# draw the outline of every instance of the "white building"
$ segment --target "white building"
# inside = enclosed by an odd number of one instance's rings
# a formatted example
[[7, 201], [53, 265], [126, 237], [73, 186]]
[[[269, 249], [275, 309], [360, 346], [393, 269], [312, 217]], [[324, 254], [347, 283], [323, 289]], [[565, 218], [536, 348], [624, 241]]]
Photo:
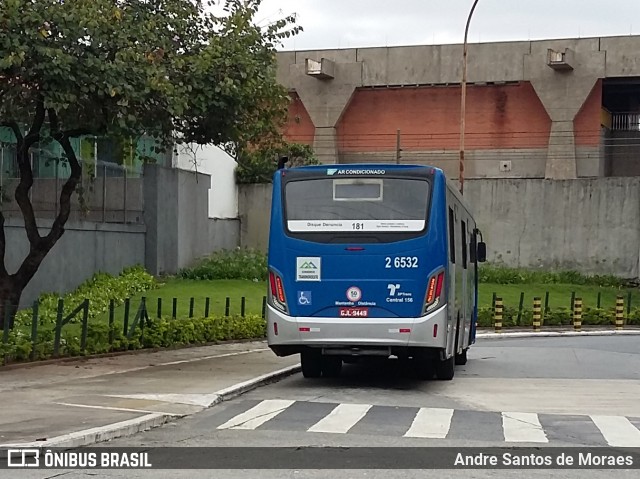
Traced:
[[235, 179], [235, 169], [237, 165], [233, 158], [220, 148], [215, 146], [189, 145], [179, 145], [177, 149], [177, 156], [174, 152], [173, 167], [185, 170], [200, 172], [211, 176], [211, 185], [209, 193], [209, 218], [238, 218], [238, 194]]

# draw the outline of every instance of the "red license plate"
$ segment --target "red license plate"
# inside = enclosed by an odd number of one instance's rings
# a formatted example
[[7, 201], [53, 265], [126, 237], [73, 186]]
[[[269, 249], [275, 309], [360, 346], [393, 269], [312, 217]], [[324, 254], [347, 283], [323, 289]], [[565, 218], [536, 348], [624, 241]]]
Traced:
[[369, 309], [367, 308], [340, 308], [339, 313], [340, 317], [358, 318], [359, 317], [368, 317]]

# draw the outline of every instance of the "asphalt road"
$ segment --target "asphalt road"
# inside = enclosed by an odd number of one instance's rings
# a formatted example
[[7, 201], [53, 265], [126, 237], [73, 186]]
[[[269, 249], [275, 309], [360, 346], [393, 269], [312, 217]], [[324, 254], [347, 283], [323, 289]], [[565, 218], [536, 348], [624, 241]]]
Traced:
[[[494, 447], [531, 446], [556, 456], [562, 447], [634, 447], [640, 453], [640, 338], [633, 336], [482, 340], [471, 349], [467, 365], [457, 367], [454, 381], [418, 381], [392, 361], [345, 366], [341, 378], [308, 380], [296, 375], [166, 426], [132, 437], [111, 442], [108, 446], [250, 447], [254, 446], [409, 447]], [[294, 470], [167, 470], [51, 471], [47, 474], [32, 472], [10, 477], [53, 477], [56, 473], [67, 479], [88, 477], [107, 478], [224, 477], [237, 478], [270, 477], [319, 478], [329, 475], [340, 477], [403, 478], [425, 477], [425, 470], [312, 470], [301, 468]], [[561, 468], [553, 470], [526, 469], [520, 470], [474, 469], [433, 471], [446, 477], [484, 478], [520, 476], [524, 478], [553, 477], [561, 478], [607, 478], [613, 472], [605, 470], [576, 470]], [[637, 469], [613, 471], [617, 478], [638, 477]], [[398, 469], [412, 459], [399, 454]], [[372, 452], [379, 460], [387, 452]], [[247, 455], [247, 465], [258, 456]]]

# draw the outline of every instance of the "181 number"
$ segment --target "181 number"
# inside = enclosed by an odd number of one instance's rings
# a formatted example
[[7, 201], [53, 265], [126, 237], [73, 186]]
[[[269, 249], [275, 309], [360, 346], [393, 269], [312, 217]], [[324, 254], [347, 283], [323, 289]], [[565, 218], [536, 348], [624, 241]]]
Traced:
[[397, 257], [393, 258], [387, 257], [385, 259], [385, 268], [418, 268], [418, 257]]

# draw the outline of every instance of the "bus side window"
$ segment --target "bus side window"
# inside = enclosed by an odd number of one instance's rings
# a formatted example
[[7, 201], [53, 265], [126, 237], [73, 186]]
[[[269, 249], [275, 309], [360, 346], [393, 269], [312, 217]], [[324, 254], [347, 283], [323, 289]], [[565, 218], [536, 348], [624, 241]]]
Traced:
[[450, 257], [450, 261], [455, 264], [455, 224], [453, 208], [449, 207], [449, 243]]
[[464, 269], [467, 269], [467, 250], [468, 246], [467, 242], [466, 225], [465, 221], [461, 221], [461, 235], [462, 257], [462, 265]]
[[470, 234], [471, 238], [470, 251], [470, 260], [469, 258], [470, 263], [475, 264], [477, 261], [477, 236], [475, 232], [471, 232]]

